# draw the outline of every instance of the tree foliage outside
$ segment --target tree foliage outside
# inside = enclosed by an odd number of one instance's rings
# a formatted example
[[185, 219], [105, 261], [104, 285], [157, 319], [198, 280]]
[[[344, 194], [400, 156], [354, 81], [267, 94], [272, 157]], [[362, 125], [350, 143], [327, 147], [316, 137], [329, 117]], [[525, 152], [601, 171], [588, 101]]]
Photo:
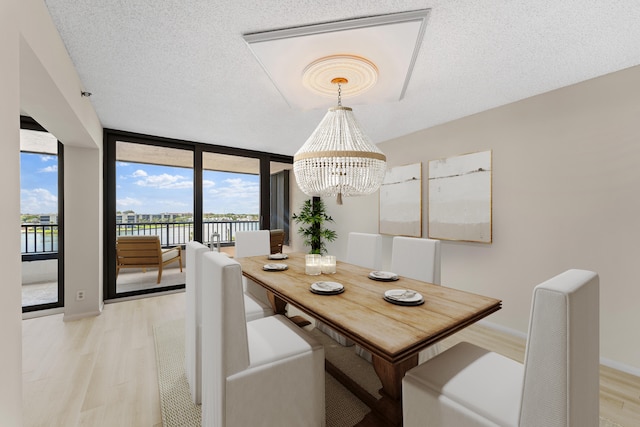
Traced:
[[305, 201], [299, 214], [294, 213], [292, 217], [296, 223], [301, 224], [298, 233], [303, 237], [305, 246], [310, 246], [310, 254], [324, 254], [327, 252], [325, 242], [333, 242], [337, 237], [337, 233], [324, 227], [325, 222], [334, 222], [331, 216], [327, 215], [324, 202], [319, 198], [314, 198]]

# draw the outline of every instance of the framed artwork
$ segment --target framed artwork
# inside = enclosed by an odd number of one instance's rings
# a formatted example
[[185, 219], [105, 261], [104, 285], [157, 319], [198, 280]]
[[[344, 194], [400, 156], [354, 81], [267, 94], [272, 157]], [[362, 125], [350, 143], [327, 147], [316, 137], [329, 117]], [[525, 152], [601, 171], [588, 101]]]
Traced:
[[383, 182], [380, 188], [379, 215], [379, 232], [383, 234], [422, 237], [422, 188], [421, 163], [389, 168], [386, 172]]
[[488, 243], [492, 243], [492, 151], [487, 151], [467, 154], [429, 162], [428, 183], [429, 198], [428, 217], [428, 236], [435, 239], [464, 241]]

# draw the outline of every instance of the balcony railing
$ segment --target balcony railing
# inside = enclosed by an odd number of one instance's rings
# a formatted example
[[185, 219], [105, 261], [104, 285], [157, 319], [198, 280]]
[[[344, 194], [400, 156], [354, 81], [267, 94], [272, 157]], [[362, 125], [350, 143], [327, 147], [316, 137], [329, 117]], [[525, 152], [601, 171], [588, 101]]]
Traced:
[[59, 229], [57, 224], [21, 224], [21, 252], [23, 261], [51, 259], [56, 259], [58, 251], [58, 233]]
[[[174, 222], [146, 223], [128, 223], [116, 224], [116, 236], [123, 235], [159, 235], [162, 247], [184, 245], [194, 237], [194, 222]], [[21, 251], [24, 259], [33, 259], [56, 258], [58, 250], [58, 224], [41, 225], [23, 224], [21, 228], [22, 234]], [[237, 231], [260, 230], [258, 221], [204, 221], [203, 226], [203, 242], [209, 244], [212, 234], [218, 234], [221, 245], [225, 246], [232, 245]]]
[[[164, 222], [162, 223], [130, 223], [116, 224], [116, 236], [125, 235], [159, 235], [162, 247], [182, 245], [193, 239], [194, 233], [194, 222]], [[259, 221], [211, 221], [209, 222], [203, 222], [203, 239], [204, 243], [209, 243], [211, 235], [215, 233], [219, 235], [221, 245], [230, 245], [234, 243], [236, 231], [242, 231], [259, 230]]]

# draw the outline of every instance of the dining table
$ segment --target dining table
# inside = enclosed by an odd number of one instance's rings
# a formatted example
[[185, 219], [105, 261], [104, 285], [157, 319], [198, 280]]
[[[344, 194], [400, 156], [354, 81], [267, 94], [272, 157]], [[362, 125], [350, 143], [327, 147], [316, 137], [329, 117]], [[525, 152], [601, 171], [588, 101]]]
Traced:
[[[433, 284], [401, 276], [379, 279], [370, 269], [340, 261], [336, 262], [336, 272], [332, 274], [310, 275], [305, 273], [305, 253], [288, 253], [285, 259], [274, 261], [265, 256], [244, 257], [235, 259], [241, 264], [243, 275], [267, 289], [275, 312], [284, 314], [286, 304], [290, 304], [310, 317], [324, 323], [371, 353], [373, 367], [381, 383], [380, 398], [371, 404], [371, 410], [358, 425], [363, 426], [402, 426], [402, 382], [405, 372], [418, 364], [418, 352], [495, 312], [501, 308], [501, 300], [445, 286]], [[419, 304], [400, 304], [386, 297], [384, 293], [403, 292], [409, 290], [423, 297]], [[314, 292], [319, 281], [342, 285], [342, 292], [325, 294]], [[264, 267], [275, 263], [279, 268]]]

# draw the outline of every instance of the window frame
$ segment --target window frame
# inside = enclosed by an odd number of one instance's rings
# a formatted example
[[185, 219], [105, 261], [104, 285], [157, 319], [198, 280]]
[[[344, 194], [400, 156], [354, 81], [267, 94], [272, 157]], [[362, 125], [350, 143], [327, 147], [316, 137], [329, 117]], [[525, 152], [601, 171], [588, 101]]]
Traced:
[[104, 259], [104, 300], [111, 300], [169, 291], [184, 289], [184, 285], [163, 286], [127, 292], [117, 293], [115, 275], [116, 266], [115, 253], [116, 231], [116, 143], [120, 141], [145, 145], [182, 149], [193, 152], [193, 190], [194, 240], [203, 241], [202, 231], [203, 215], [203, 185], [202, 178], [203, 156], [204, 152], [254, 158], [260, 160], [260, 229], [269, 229], [271, 220], [270, 209], [271, 205], [270, 200], [271, 185], [270, 180], [270, 162], [286, 163], [293, 164], [293, 157], [284, 155], [231, 147], [149, 135], [105, 128], [103, 142], [104, 149], [103, 162], [103, 185], [104, 209], [103, 213]]
[[[60, 308], [64, 307], [65, 288], [64, 285], [64, 204], [64, 146], [60, 140], [57, 140], [57, 155], [58, 169], [57, 176], [58, 198], [58, 231], [57, 274], [57, 282], [58, 302], [39, 304], [28, 306], [22, 306], [22, 313], [27, 313], [36, 311]], [[50, 133], [32, 118], [28, 116], [20, 116], [20, 128], [23, 129]], [[52, 259], [52, 255], [22, 255], [22, 262], [29, 261], [36, 261], [48, 259]]]

